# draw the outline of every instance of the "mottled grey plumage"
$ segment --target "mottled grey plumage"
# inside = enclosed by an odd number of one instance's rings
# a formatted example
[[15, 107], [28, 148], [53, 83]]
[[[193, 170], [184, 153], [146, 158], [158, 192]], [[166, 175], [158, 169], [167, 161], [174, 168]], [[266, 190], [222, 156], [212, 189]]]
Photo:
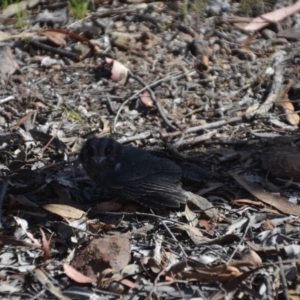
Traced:
[[94, 181], [97, 185], [102, 186], [115, 193], [126, 198], [150, 207], [179, 207], [181, 203], [185, 203], [187, 199], [187, 194], [181, 187], [179, 182], [182, 176], [182, 169], [174, 162], [168, 159], [153, 155], [148, 151], [141, 149], [122, 145], [112, 139], [106, 138], [93, 138], [86, 141], [80, 153], [79, 157], [82, 164], [87, 173]]

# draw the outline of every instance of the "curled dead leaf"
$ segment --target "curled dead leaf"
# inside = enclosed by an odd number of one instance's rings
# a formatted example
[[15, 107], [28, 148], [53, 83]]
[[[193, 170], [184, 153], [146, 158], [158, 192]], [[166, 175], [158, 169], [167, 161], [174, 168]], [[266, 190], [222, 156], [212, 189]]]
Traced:
[[105, 62], [110, 65], [111, 65], [111, 77], [110, 77], [113, 82], [116, 82], [125, 83], [128, 77], [128, 75], [129, 69], [123, 65], [123, 64], [116, 60], [109, 58], [110, 57], [105, 57]]
[[141, 102], [147, 107], [151, 108], [152, 106], [153, 108], [153, 101], [148, 91], [144, 91], [142, 95], [140, 97]]

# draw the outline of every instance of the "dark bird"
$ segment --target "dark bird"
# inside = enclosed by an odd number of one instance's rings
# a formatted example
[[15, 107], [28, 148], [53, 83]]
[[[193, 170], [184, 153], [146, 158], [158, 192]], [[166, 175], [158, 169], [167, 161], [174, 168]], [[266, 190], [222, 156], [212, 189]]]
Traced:
[[89, 176], [96, 184], [105, 188], [113, 193], [146, 206], [158, 208], [169, 207], [178, 207], [186, 202], [189, 197], [187, 192], [182, 189], [180, 183], [183, 173], [182, 168], [172, 160], [164, 157], [157, 156], [146, 150], [122, 145], [114, 140], [109, 138], [91, 138], [84, 143], [79, 156], [81, 162], [85, 170]]

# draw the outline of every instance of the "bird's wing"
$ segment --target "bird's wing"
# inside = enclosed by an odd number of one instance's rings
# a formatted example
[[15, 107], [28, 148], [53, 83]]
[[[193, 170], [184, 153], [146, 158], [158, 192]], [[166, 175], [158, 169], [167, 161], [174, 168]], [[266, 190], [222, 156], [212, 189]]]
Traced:
[[163, 181], [160, 177], [153, 175], [145, 177], [147, 178], [128, 181], [121, 184], [115, 185], [111, 182], [109, 186], [114, 192], [119, 191], [119, 195], [131, 200], [138, 202], [149, 207], [179, 207], [181, 203], [186, 203], [187, 196], [186, 196], [184, 191], [181, 188], [179, 184], [169, 182], [169, 181]]
[[129, 171], [123, 171], [121, 166], [118, 173], [114, 173], [114, 180], [108, 177], [106, 181], [106, 186], [113, 191], [126, 198], [140, 203], [149, 207], [179, 207], [181, 203], [186, 203], [186, 196], [178, 183], [181, 177], [181, 169], [174, 164], [169, 164], [164, 161], [159, 166], [155, 165], [147, 166], [143, 169], [137, 168], [133, 168]]
[[122, 159], [115, 165], [114, 169], [110, 171], [105, 180], [105, 184], [108, 188], [122, 196], [140, 203], [147, 206], [154, 207], [179, 207], [181, 203], [186, 203], [186, 197], [185, 193], [181, 188], [179, 184], [182, 174], [182, 169], [174, 162], [165, 158], [157, 157], [150, 154], [146, 151], [137, 151], [132, 148], [128, 151], [124, 151], [122, 155]]
[[156, 175], [159, 179], [170, 182], [175, 183], [179, 182], [182, 176], [182, 169], [177, 164], [170, 160], [164, 158], [156, 157], [152, 155], [145, 151], [141, 154], [140, 152], [132, 151], [126, 151], [123, 156], [121, 160], [115, 166], [114, 170], [111, 170], [110, 174], [108, 174], [108, 180], [117, 183], [124, 183], [132, 181], [140, 180], [144, 180], [148, 178]]

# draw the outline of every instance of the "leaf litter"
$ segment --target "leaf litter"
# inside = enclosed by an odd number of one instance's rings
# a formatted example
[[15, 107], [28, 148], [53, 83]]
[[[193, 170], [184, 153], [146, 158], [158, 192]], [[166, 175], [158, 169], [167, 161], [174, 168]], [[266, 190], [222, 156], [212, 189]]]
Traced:
[[[1, 222], [0, 243], [0, 294], [2, 298], [25, 299], [99, 299], [258, 299], [299, 298], [299, 174], [299, 74], [298, 4], [265, 2], [247, 6], [247, 2], [195, 1], [92, 1], [84, 19], [78, 20], [68, 13], [68, 3], [43, 2], [34, 0], [21, 2], [4, 7], [0, 14], [0, 57], [2, 68], [0, 72], [0, 185]], [[79, 164], [77, 156], [86, 137], [110, 135], [122, 143], [157, 151], [184, 167], [186, 178], [182, 183], [191, 201], [177, 210], [152, 210], [118, 198], [92, 183]]]

